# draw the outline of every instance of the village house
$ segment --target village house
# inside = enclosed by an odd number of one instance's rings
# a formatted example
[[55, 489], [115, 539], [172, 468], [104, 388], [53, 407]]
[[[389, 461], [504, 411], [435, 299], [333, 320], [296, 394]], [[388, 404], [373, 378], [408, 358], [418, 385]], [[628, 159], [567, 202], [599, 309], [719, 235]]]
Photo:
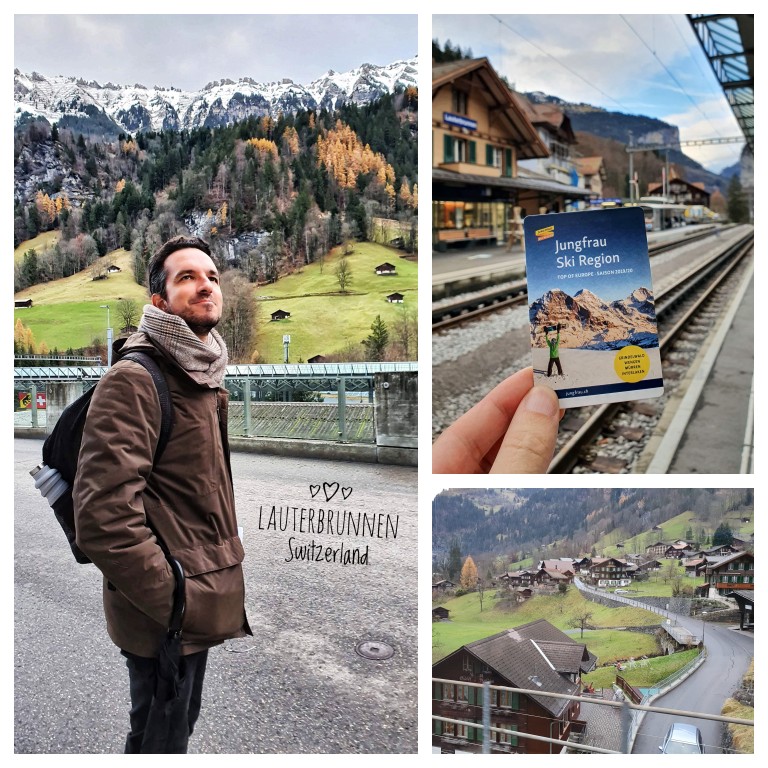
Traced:
[[404, 294], [397, 292], [393, 292], [395, 293], [389, 294], [386, 298], [387, 302], [392, 303], [403, 303], [404, 299]]
[[444, 592], [448, 590], [452, 590], [456, 588], [456, 584], [450, 580], [446, 579], [442, 579], [432, 584], [432, 590], [436, 592]]
[[727, 592], [735, 590], [750, 591], [754, 589], [754, 556], [752, 552], [738, 552], [718, 559], [707, 562], [703, 569], [703, 574], [707, 583], [697, 588], [696, 592], [697, 596], [711, 597], [724, 596]]
[[662, 541], [658, 541], [650, 545], [646, 546], [645, 551], [646, 555], [664, 555], [670, 545]]
[[465, 645], [433, 665], [433, 716], [463, 721], [462, 726], [433, 719], [433, 745], [445, 752], [481, 752], [483, 739], [482, 725], [483, 719], [482, 689], [467, 684], [489, 681], [491, 686], [541, 690], [541, 694], [525, 694], [515, 691], [491, 690], [491, 727], [515, 732], [510, 734], [491, 732], [491, 753], [559, 753], [563, 747], [524, 738], [526, 733], [557, 739], [565, 743], [572, 733], [583, 730], [586, 724], [579, 719], [580, 703], [552, 697], [547, 693], [579, 695], [581, 675], [592, 670], [597, 660], [583, 643], [577, 642], [545, 620], [540, 619]]
[[277, 321], [285, 319], [291, 316], [291, 313], [283, 310], [277, 310], [271, 313], [271, 321]]
[[384, 263], [375, 267], [375, 273], [378, 275], [391, 275], [396, 274], [396, 269], [395, 265], [388, 263]]
[[591, 582], [600, 587], [621, 587], [626, 586], [631, 583], [633, 573], [637, 570], [637, 566], [626, 562], [617, 558], [609, 557], [607, 558], [593, 558], [588, 577]]

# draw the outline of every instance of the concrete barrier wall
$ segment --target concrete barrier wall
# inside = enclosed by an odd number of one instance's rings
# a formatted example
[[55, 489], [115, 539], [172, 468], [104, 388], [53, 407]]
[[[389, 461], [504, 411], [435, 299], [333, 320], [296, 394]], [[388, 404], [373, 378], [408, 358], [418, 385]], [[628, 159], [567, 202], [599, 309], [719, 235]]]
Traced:
[[378, 373], [374, 375], [374, 430], [376, 439], [377, 461], [381, 463], [417, 466], [418, 444], [418, 372], [400, 372]]

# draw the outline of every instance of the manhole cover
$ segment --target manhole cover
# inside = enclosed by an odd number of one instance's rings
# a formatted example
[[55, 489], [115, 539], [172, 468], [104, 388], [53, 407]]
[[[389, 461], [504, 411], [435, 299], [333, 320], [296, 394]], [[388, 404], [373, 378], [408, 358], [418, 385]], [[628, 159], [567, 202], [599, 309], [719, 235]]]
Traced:
[[369, 641], [360, 642], [356, 647], [356, 652], [361, 656], [367, 659], [378, 660], [385, 660], [391, 658], [394, 653], [393, 647], [383, 642]]

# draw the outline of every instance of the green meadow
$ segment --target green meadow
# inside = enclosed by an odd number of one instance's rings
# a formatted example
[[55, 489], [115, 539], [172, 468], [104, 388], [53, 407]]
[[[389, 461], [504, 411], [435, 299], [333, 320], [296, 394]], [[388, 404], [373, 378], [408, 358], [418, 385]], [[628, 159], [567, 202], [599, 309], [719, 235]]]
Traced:
[[[563, 631], [572, 630], [571, 622], [585, 607], [592, 615], [588, 623], [602, 632], [590, 632], [589, 649], [601, 658], [612, 659], [652, 652], [656, 645], [652, 637], [639, 633], [616, 632], [614, 628], [630, 626], [651, 626], [659, 624], [659, 616], [651, 612], [631, 607], [611, 608], [585, 600], [576, 588], [571, 585], [565, 595], [537, 596], [518, 605], [502, 608], [491, 590], [486, 593], [481, 612], [479, 597], [475, 592], [437, 603], [450, 611], [450, 622], [433, 622], [433, 662], [444, 657], [465, 644], [510, 628], [543, 618]], [[579, 631], [569, 634], [578, 640]], [[594, 640], [596, 647], [591, 647]]]
[[[315, 263], [304, 267], [301, 272], [281, 278], [277, 283], [253, 288], [258, 304], [256, 347], [259, 362], [283, 363], [283, 334], [291, 334], [290, 363], [300, 362], [319, 354], [326, 356], [340, 351], [349, 344], [358, 344], [371, 333], [371, 325], [378, 313], [389, 327], [406, 307], [416, 310], [417, 303], [417, 262], [401, 258], [401, 252], [388, 247], [371, 243], [355, 243], [353, 252], [347, 256], [351, 268], [352, 280], [347, 293], [341, 294], [335, 272], [340, 256], [339, 249], [326, 256], [323, 264]], [[49, 349], [57, 348], [61, 350], [89, 345], [96, 338], [105, 341], [107, 320], [102, 304], [110, 304], [112, 325], [117, 335], [119, 324], [115, 306], [120, 298], [135, 300], [140, 308], [148, 301], [145, 288], [136, 284], [133, 278], [130, 253], [121, 249], [102, 257], [122, 269], [105, 279], [94, 281], [90, 267], [73, 276], [34, 286], [16, 295], [16, 299], [33, 299], [33, 307], [15, 310], [14, 322], [19, 319], [32, 330], [36, 343], [45, 342]], [[397, 275], [381, 276], [375, 274], [375, 267], [384, 262], [396, 265]], [[45, 246], [41, 236], [18, 247], [17, 254]], [[270, 314], [279, 309], [290, 312], [292, 317], [276, 322], [270, 322]], [[386, 302], [386, 295], [401, 292], [405, 297], [403, 305]]]
[[[289, 362], [296, 363], [317, 355], [327, 356], [342, 351], [349, 343], [358, 344], [370, 334], [373, 322], [378, 314], [389, 327], [406, 307], [417, 310], [417, 262], [400, 258], [400, 252], [375, 243], [355, 243], [353, 252], [347, 256], [352, 274], [352, 281], [345, 294], [341, 294], [335, 273], [340, 257], [340, 248], [326, 256], [323, 264], [313, 263], [303, 268], [301, 272], [281, 278], [277, 283], [256, 288], [259, 315], [256, 346], [260, 362], [280, 363], [284, 360], [283, 335], [290, 334]], [[375, 275], [375, 267], [384, 262], [394, 264], [397, 275]], [[386, 296], [395, 292], [405, 295], [403, 305], [386, 302]], [[271, 322], [271, 314], [278, 310], [290, 311], [291, 317]]]
[[57, 348], [61, 351], [89, 345], [95, 338], [106, 341], [107, 313], [100, 305], [110, 304], [110, 322], [117, 336], [120, 320], [116, 310], [119, 299], [134, 299], [140, 307], [148, 301], [145, 289], [135, 283], [131, 266], [131, 253], [121, 249], [101, 258], [121, 268], [121, 272], [113, 274], [102, 280], [93, 281], [90, 267], [72, 276], [47, 283], [35, 285], [18, 294], [16, 298], [33, 300], [32, 307], [14, 310], [14, 322], [19, 319], [32, 330], [36, 343], [45, 342], [49, 349]]

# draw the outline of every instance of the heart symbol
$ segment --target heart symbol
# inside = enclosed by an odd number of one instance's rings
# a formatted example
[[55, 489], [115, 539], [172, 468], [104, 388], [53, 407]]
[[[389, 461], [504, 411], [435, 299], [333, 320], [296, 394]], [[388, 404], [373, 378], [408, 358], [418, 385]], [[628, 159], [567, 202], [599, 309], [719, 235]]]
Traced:
[[323, 488], [326, 498], [327, 503], [335, 496], [339, 489], [339, 485], [336, 481], [336, 483], [323, 483]]
[[341, 489], [343, 499], [345, 500], [349, 497], [352, 492], [353, 489], [351, 487], [347, 488], [343, 487]]
[[320, 489], [320, 485], [310, 485], [309, 488], [311, 493], [311, 497], [314, 498], [319, 493]]

